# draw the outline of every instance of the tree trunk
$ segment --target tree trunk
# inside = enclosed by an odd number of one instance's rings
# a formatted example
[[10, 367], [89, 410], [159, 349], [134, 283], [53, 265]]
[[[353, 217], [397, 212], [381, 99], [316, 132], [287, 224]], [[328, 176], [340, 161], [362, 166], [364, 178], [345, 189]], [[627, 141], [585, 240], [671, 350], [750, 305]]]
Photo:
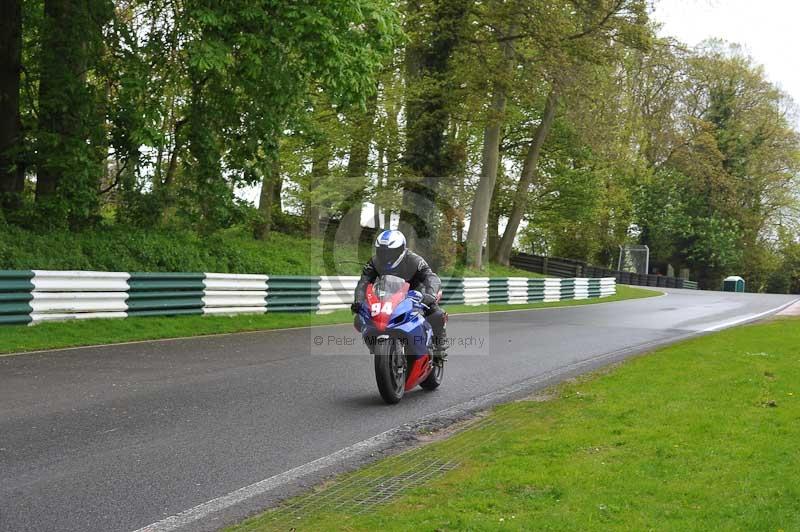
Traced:
[[[70, 79], [70, 73], [76, 76], [83, 70], [83, 59], [75, 51], [77, 43], [71, 42], [70, 27], [59, 32], [58, 23], [68, 25], [71, 18], [69, 0], [45, 0], [44, 5], [44, 33], [42, 37], [42, 54], [38, 101], [39, 101], [39, 133], [43, 138], [38, 150], [39, 156], [37, 171], [36, 198], [38, 202], [55, 193], [62, 172], [55, 160], [59, 157], [58, 150], [68, 138], [75, 135], [75, 127], [79, 118], [70, 112], [73, 107], [67, 102], [62, 102], [61, 97], [75, 92], [76, 79]], [[66, 82], [66, 86], [61, 86], [61, 82]]]
[[274, 176], [273, 197], [273, 206], [272, 204], [273, 213], [282, 213], [282, 201], [283, 179], [281, 175], [280, 171], [276, 171]]
[[[386, 106], [386, 123], [385, 130], [386, 140], [385, 157], [386, 161], [385, 174], [385, 188], [391, 190], [396, 187], [398, 179], [398, 169], [400, 166], [400, 158], [401, 140], [399, 130], [398, 119], [400, 111], [402, 107], [402, 103], [395, 100], [389, 100]], [[392, 217], [392, 205], [384, 205], [384, 210], [382, 218], [383, 228], [390, 228]]]
[[493, 194], [495, 187], [499, 162], [499, 152], [506, 102], [506, 96], [504, 87], [497, 87], [491, 106], [491, 115], [484, 131], [481, 176], [472, 206], [466, 244], [466, 263], [468, 267], [482, 268], [482, 251], [486, 234], [486, 228]]
[[374, 207], [373, 216], [373, 224], [376, 232], [384, 226], [381, 218], [380, 199], [384, 184], [385, 168], [385, 154], [386, 150], [384, 137], [380, 137], [378, 145], [378, 160], [376, 170], [376, 177], [375, 192], [373, 202]]
[[365, 195], [366, 177], [368, 170], [370, 147], [372, 142], [374, 129], [374, 121], [377, 103], [377, 94], [373, 94], [367, 102], [367, 108], [365, 112], [358, 111], [352, 126], [352, 136], [347, 169], [347, 176], [353, 184], [354, 189], [342, 204], [342, 218], [337, 236], [341, 242], [350, 243], [355, 243], [359, 241], [361, 230], [361, 217]]
[[275, 206], [274, 200], [276, 187], [280, 178], [280, 161], [278, 144], [276, 140], [272, 157], [265, 161], [264, 165], [262, 183], [258, 211], [258, 220], [254, 226], [253, 231], [253, 235], [256, 240], [266, 240], [269, 236], [272, 226], [272, 217]]
[[[85, 2], [74, 0], [45, 0], [38, 103], [39, 125], [39, 138], [36, 195], [39, 202], [55, 194], [61, 180], [67, 179], [75, 183], [69, 187], [71, 194], [80, 194], [89, 184], [80, 182], [84, 179], [99, 178], [91, 175], [93, 169], [86, 168], [86, 162], [92, 158], [89, 152], [92, 148], [88, 145], [92, 106], [91, 93], [86, 85], [86, 75], [93, 43], [99, 38], [99, 22], [93, 19]], [[71, 198], [65, 198], [66, 207], [80, 209]]]
[[[494, 84], [494, 92], [487, 122], [485, 127], [482, 154], [482, 164], [480, 181], [474, 198], [470, 215], [470, 223], [466, 244], [466, 263], [468, 267], [482, 268], [483, 256], [482, 252], [486, 233], [486, 228], [495, 188], [500, 157], [500, 146], [505, 116], [507, 98], [506, 91], [513, 55], [513, 41], [507, 39], [503, 45], [504, 65], [499, 73], [499, 77]], [[514, 33], [513, 25], [506, 34], [498, 32], [499, 37]], [[489, 251], [486, 256], [491, 256]]]
[[191, 170], [194, 198], [199, 216], [196, 226], [202, 234], [209, 234], [218, 229], [222, 222], [218, 207], [220, 198], [228, 193], [228, 185], [223, 176], [222, 165], [222, 143], [220, 137], [222, 132], [214, 113], [210, 111], [208, 94], [216, 90], [222, 90], [218, 79], [193, 81], [189, 107], [187, 117], [187, 145], [191, 158]]
[[533, 180], [538, 174], [538, 162], [542, 147], [548, 135], [555, 117], [558, 100], [558, 94], [554, 85], [548, 95], [540, 123], [535, 129], [534, 136], [527, 153], [513, 202], [513, 206], [506, 228], [495, 255], [495, 261], [503, 265], [508, 265], [514, 241], [521, 221], [526, 211], [530, 186]]
[[[431, 30], [419, 33], [427, 36], [424, 40], [413, 42], [407, 47], [406, 66], [407, 83], [409, 87], [406, 109], [406, 139], [405, 164], [414, 177], [404, 182], [403, 202], [400, 228], [405, 232], [411, 246], [436, 264], [438, 258], [431, 255], [438, 239], [439, 187], [440, 178], [451, 175], [452, 169], [447, 153], [447, 130], [449, 122], [448, 101], [452, 96], [452, 82], [449, 78], [451, 56], [462, 37], [467, 21], [467, 13], [472, 0], [435, 1], [430, 19]], [[415, 3], [409, 2], [409, 18], [414, 20], [419, 8]]]
[[500, 240], [499, 226], [500, 224], [501, 210], [497, 199], [499, 195], [500, 185], [500, 179], [496, 180], [492, 195], [492, 201], [490, 207], [487, 225], [486, 246], [486, 256], [491, 258], [495, 256]]
[[183, 119], [175, 122], [173, 130], [173, 148], [171, 152], [167, 170], [163, 183], [165, 189], [169, 189], [174, 179], [177, 168], [178, 160], [183, 144], [183, 137], [181, 131], [187, 120]]
[[[456, 170], [453, 183], [456, 199], [465, 198], [465, 185], [467, 169], [467, 161], [469, 148], [468, 144], [470, 136], [469, 127], [463, 124], [456, 128], [454, 135], [454, 166]], [[455, 236], [458, 252], [464, 254], [465, 234], [465, 207], [460, 201], [453, 206], [452, 221], [454, 226]]]
[[20, 157], [22, 136], [19, 105], [22, 41], [22, 17], [21, 0], [4, 0], [0, 9], [0, 208], [10, 211], [19, 205], [20, 195], [24, 187], [24, 170]]
[[305, 207], [306, 227], [308, 235], [312, 237], [320, 237], [321, 233], [320, 222], [321, 222], [322, 210], [318, 201], [314, 196], [315, 192], [329, 175], [329, 167], [331, 156], [331, 150], [327, 139], [323, 139], [317, 146], [314, 152], [309, 187], [309, 198]]

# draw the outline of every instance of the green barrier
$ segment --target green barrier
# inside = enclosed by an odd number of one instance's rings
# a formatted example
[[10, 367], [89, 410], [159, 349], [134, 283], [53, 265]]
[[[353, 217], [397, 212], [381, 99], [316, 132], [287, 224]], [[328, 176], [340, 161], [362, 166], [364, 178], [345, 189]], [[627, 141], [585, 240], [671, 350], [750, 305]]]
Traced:
[[508, 303], [508, 278], [489, 278], [489, 303]]
[[451, 305], [464, 304], [465, 301], [464, 296], [464, 282], [462, 278], [441, 278], [442, 284], [442, 297], [440, 301], [441, 305]]
[[129, 292], [163, 290], [161, 291], [174, 290], [196, 290], [203, 291], [205, 287], [203, 281], [205, 278], [205, 273], [166, 273], [134, 272], [128, 281], [129, 287]]
[[545, 298], [544, 294], [545, 288], [545, 278], [529, 278], [527, 285], [527, 300], [529, 303], [536, 302], [542, 302]]
[[32, 292], [35, 286], [31, 281], [35, 275], [32, 270], [0, 270], [0, 324], [26, 324], [32, 321], [31, 316], [32, 308], [29, 302], [33, 299]]
[[267, 312], [314, 312], [319, 308], [320, 276], [275, 276], [268, 279], [268, 288], [266, 302]]
[[203, 299], [205, 286], [203, 282], [205, 278], [205, 273], [166, 273], [134, 272], [128, 281], [129, 289], [128, 303], [128, 316], [166, 316], [196, 314], [202, 314], [204, 304]]

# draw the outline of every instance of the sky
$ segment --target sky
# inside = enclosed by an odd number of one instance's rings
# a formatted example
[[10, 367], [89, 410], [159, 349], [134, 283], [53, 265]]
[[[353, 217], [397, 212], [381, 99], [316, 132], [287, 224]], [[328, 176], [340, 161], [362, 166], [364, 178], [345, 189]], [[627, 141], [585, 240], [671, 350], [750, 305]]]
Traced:
[[673, 37], [693, 47], [708, 38], [720, 38], [740, 44], [755, 61], [764, 66], [768, 79], [792, 97], [796, 104], [800, 104], [800, 29], [800, 0], [655, 0], [654, 19], [663, 24], [659, 34]]

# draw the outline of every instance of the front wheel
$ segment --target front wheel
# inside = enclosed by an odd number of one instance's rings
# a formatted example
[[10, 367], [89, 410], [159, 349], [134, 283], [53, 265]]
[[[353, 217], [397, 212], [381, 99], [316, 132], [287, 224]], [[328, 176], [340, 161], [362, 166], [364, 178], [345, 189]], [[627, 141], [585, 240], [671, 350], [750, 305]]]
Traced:
[[407, 373], [407, 360], [402, 346], [394, 339], [379, 340], [375, 348], [374, 361], [376, 380], [380, 395], [387, 404], [396, 404], [403, 398]]

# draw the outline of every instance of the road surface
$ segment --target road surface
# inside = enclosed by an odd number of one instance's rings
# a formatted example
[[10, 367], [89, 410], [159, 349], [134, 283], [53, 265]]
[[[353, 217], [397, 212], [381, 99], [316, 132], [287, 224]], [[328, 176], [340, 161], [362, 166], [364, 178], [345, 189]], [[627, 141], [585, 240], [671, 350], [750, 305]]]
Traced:
[[[790, 296], [759, 295], [669, 290], [667, 296], [575, 307], [454, 316], [448, 325], [453, 344], [443, 387], [433, 393], [414, 391], [397, 406], [384, 406], [377, 393], [371, 361], [362, 345], [350, 345], [356, 337], [351, 326], [333, 326], [66, 350], [0, 357], [0, 531], [131, 531], [159, 521], [433, 413], [540, 376], [566, 375], [694, 334], [721, 328], [766, 315], [794, 299]], [[264, 503], [258, 497], [189, 522], [188, 529], [212, 528], [239, 518]], [[169, 519], [152, 530], [170, 530]]]

